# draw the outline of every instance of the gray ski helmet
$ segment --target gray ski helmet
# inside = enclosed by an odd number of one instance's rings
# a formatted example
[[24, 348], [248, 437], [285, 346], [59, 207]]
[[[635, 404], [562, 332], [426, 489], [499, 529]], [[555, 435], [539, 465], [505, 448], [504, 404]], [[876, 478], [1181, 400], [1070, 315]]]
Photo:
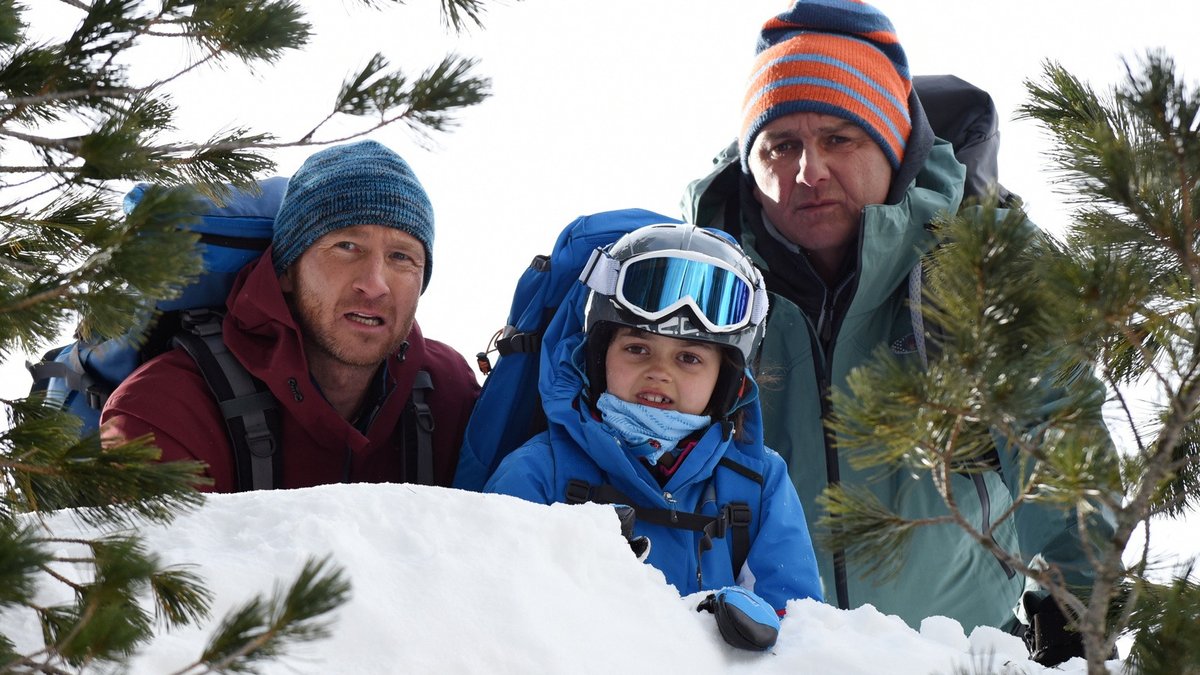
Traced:
[[727, 233], [686, 224], [669, 223], [645, 226], [623, 236], [612, 245], [595, 250], [579, 279], [591, 289], [585, 309], [584, 328], [588, 334], [587, 369], [593, 400], [606, 390], [605, 352], [617, 327], [626, 326], [665, 336], [713, 343], [721, 346], [734, 366], [724, 362], [708, 410], [719, 419], [728, 416], [742, 388], [744, 368], [752, 361], [764, 334], [768, 300], [761, 273]]

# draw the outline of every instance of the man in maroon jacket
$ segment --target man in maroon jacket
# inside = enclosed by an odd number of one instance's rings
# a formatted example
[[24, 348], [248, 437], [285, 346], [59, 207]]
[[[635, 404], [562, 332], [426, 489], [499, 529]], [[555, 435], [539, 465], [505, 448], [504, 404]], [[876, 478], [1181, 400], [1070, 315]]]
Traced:
[[[222, 334], [231, 354], [276, 397], [280, 410], [278, 487], [293, 488], [340, 482], [417, 482], [413, 451], [415, 415], [405, 415], [419, 370], [428, 373], [433, 383], [425, 398], [434, 419], [432, 483], [449, 486], [452, 481], [464, 428], [480, 388], [463, 357], [449, 346], [424, 338], [414, 319], [419, 297], [429, 282], [432, 267], [433, 213], [426, 193], [402, 157], [372, 140], [325, 149], [312, 155], [290, 180], [275, 223], [271, 249], [241, 272], [228, 298]], [[149, 361], [125, 380], [109, 399], [101, 416], [106, 437], [134, 438], [152, 433], [164, 460], [197, 460], [207, 464], [213, 492], [231, 492], [238, 488], [234, 454], [224, 418], [193, 359], [178, 348]]]

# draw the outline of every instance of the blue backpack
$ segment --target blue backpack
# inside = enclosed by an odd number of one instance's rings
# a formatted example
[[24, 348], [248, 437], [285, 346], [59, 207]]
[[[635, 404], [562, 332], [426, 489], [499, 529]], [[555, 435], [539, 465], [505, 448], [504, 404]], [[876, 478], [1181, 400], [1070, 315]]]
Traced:
[[[547, 428], [539, 391], [539, 371], [543, 353], [549, 354], [560, 340], [581, 330], [588, 289], [578, 278], [595, 248], [615, 242], [620, 236], [646, 225], [682, 221], [640, 209], [627, 209], [582, 216], [571, 223], [560, 233], [550, 255], [537, 255], [517, 283], [506, 326], [494, 336], [488, 350], [476, 355], [487, 377], [465, 432], [454, 484], [457, 488], [480, 491], [503, 458], [533, 436]], [[489, 366], [487, 353], [495, 350], [500, 356], [494, 367]]]
[[[98, 428], [100, 413], [109, 396], [123, 380], [144, 362], [177, 346], [192, 356], [222, 411], [233, 451], [237, 490], [269, 489], [279, 484], [281, 468], [279, 445], [278, 403], [265, 384], [252, 376], [227, 350], [222, 335], [225, 301], [241, 269], [258, 258], [271, 242], [274, 219], [287, 186], [287, 177], [273, 177], [258, 182], [258, 192], [233, 189], [221, 205], [197, 195], [188, 228], [198, 234], [204, 272], [175, 299], [158, 303], [155, 319], [121, 336], [105, 340], [77, 340], [46, 352], [39, 363], [27, 365], [34, 382], [30, 393], [41, 393], [82, 420], [81, 434], [94, 433]], [[419, 372], [406, 414], [407, 429], [417, 428], [415, 442], [419, 467], [429, 467], [417, 477], [422, 483], [433, 483], [431, 465], [432, 443], [429, 425], [407, 423], [408, 418], [430, 415], [425, 398], [433, 384], [425, 371]], [[123, 206], [127, 215], [139, 204], [151, 186], [141, 183], [126, 195]]]
[[[199, 235], [199, 248], [205, 270], [174, 299], [157, 303], [158, 316], [120, 336], [104, 340], [80, 338], [46, 352], [39, 363], [27, 365], [34, 381], [31, 393], [44, 392], [46, 397], [82, 419], [81, 435], [97, 432], [101, 409], [115, 388], [141, 364], [178, 344], [194, 356], [217, 401], [247, 403], [225, 421], [235, 448], [247, 456], [262, 456], [255, 469], [244, 461], [238, 471], [240, 489], [271, 486], [278, 475], [274, 438], [278, 435], [276, 401], [263, 384], [251, 376], [225, 348], [221, 333], [225, 299], [240, 269], [260, 256], [271, 241], [273, 222], [288, 182], [285, 176], [260, 181], [260, 194], [233, 190], [222, 206], [197, 195], [188, 228]], [[125, 196], [123, 207], [126, 215], [134, 210], [152, 186], [140, 183]], [[249, 480], [257, 472], [258, 481]]]

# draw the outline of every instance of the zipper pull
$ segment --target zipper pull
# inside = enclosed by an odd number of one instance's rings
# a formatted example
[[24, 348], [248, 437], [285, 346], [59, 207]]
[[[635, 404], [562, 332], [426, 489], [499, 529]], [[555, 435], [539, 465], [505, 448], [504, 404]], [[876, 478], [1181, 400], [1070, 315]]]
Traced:
[[677, 502], [671, 493], [667, 492], [663, 492], [663, 496], [670, 508], [671, 512], [671, 520], [673, 523], [678, 521], [676, 506], [677, 506]]
[[819, 338], [823, 347], [827, 349], [832, 336], [832, 303], [826, 295], [826, 300], [822, 305], [819, 321], [819, 329], [818, 327]]

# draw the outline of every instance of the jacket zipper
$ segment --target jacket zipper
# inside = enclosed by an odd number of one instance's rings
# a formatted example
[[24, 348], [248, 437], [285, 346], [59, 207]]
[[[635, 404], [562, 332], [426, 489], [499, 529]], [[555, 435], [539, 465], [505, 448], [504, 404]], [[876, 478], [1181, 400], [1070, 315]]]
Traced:
[[[671, 492], [663, 491], [662, 495], [670, 510], [672, 523], [678, 522], [677, 501]], [[699, 550], [697, 550], [696, 567], [696, 577], [697, 589], [703, 589], [701, 561], [701, 555]]]
[[[827, 485], [840, 485], [840, 462], [834, 434], [827, 424], [832, 414], [831, 394], [831, 378], [834, 344], [833, 315], [837, 297], [848, 282], [844, 282], [832, 295], [826, 290], [824, 294], [820, 315], [814, 331], [823, 360], [818, 355], [818, 351], [814, 348], [814, 367], [817, 371], [817, 382], [820, 394], [820, 405], [825, 455]], [[832, 552], [834, 571], [834, 584], [838, 608], [849, 609], [848, 584], [844, 547], [836, 547]]]
[[671, 512], [671, 519], [673, 523], [678, 522], [677, 507], [677, 502], [671, 493], [664, 491], [663, 496], [665, 500], [668, 504]]

